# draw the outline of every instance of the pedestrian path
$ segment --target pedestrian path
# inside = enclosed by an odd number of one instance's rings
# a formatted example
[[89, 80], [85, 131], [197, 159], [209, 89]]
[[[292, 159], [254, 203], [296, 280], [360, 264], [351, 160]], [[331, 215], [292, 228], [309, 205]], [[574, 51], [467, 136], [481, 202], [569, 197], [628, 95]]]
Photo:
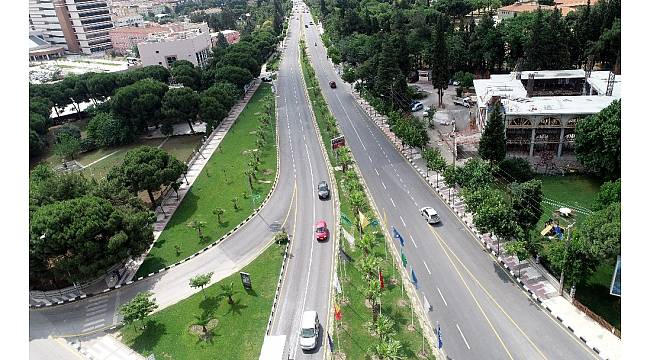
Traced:
[[76, 345], [78, 347], [78, 351], [88, 360], [144, 360], [145, 358], [136, 352], [120, 342], [120, 341], [110, 334], [103, 334], [86, 338]]
[[563, 325], [603, 359], [614, 360], [621, 358], [621, 340], [609, 330], [593, 320], [571, 303], [571, 301], [560, 295], [558, 282], [538, 264], [527, 259], [521, 262], [516, 256], [503, 253], [503, 244], [489, 234], [483, 234], [477, 230], [473, 223], [472, 214], [465, 211], [465, 206], [457, 188], [448, 186], [444, 181], [442, 174], [427, 170], [426, 164], [418, 149], [408, 147], [391, 131], [388, 125], [386, 116], [377, 113], [356, 91], [352, 90], [352, 95], [360, 106], [382, 131], [395, 148], [408, 160], [415, 169], [452, 209], [461, 220], [467, 225], [470, 230], [510, 273], [524, 290]]
[[[178, 195], [169, 188], [160, 201], [161, 206], [155, 209], [156, 220], [153, 225], [154, 243], [158, 238], [187, 193], [207, 163], [211, 156], [217, 149], [219, 145], [254, 94], [261, 83], [259, 80], [255, 80], [254, 84], [248, 89], [244, 96], [230, 111], [226, 118], [221, 122], [194, 156], [188, 163], [188, 171], [182, 179], [182, 184], [178, 191]], [[106, 281], [102, 278], [85, 287], [72, 287], [48, 292], [30, 291], [30, 305], [36, 306], [41, 305], [62, 304], [85, 295], [99, 292], [107, 288]], [[154, 244], [152, 244], [146, 253], [138, 258], [128, 261], [120, 271], [119, 283], [124, 283], [130, 281], [136, 273], [139, 267]]]

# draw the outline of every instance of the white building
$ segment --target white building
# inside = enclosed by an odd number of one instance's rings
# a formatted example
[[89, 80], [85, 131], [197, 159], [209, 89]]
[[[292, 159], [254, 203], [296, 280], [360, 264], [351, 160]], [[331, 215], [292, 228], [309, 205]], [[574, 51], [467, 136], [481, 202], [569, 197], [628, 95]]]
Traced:
[[205, 67], [208, 63], [209, 52], [211, 48], [211, 39], [209, 33], [203, 32], [199, 29], [192, 29], [183, 31], [161, 34], [156, 34], [151, 36], [144, 42], [138, 44], [138, 49], [143, 66], [154, 65], [160, 65], [169, 68], [174, 61], [181, 60], [186, 60], [191, 62], [196, 66]]
[[478, 79], [473, 81], [477, 96], [477, 124], [481, 130], [485, 125], [496, 103], [501, 102], [505, 123], [507, 152], [512, 155], [526, 156], [530, 158], [549, 153], [558, 158], [568, 155], [572, 155], [575, 141], [575, 126], [582, 118], [599, 112], [616, 100], [621, 98], [621, 76], [605, 71], [592, 71], [588, 77], [584, 70], [556, 70], [552, 71], [526, 71], [518, 73], [491, 75], [490, 79]]
[[127, 16], [117, 17], [113, 18], [113, 23], [115, 28], [124, 27], [144, 27], [144, 18], [140, 15], [129, 15]]

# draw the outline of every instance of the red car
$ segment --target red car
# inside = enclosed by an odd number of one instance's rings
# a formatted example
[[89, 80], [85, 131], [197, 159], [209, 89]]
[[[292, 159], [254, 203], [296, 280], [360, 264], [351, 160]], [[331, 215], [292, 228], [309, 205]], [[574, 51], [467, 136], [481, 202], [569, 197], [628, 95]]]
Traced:
[[317, 222], [316, 226], [315, 235], [317, 241], [324, 241], [328, 239], [329, 233], [326, 222], [323, 220]]

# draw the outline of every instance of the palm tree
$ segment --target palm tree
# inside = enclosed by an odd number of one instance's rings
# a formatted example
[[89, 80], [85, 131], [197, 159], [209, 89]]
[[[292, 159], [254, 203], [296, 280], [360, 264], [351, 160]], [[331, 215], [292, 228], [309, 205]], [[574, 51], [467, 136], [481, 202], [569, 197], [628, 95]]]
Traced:
[[237, 210], [238, 210], [238, 199], [239, 201], [238, 196], [237, 198], [236, 196], [232, 198], [231, 201], [233, 204], [234, 209]]
[[375, 351], [380, 360], [399, 360], [406, 359], [406, 357], [402, 355], [402, 346], [400, 341], [392, 339], [383, 340], [375, 346]]
[[349, 199], [352, 210], [357, 223], [359, 224], [359, 232], [362, 233], [361, 225], [359, 219], [359, 213], [366, 208], [366, 201], [364, 195], [361, 191], [356, 191], [351, 193]]
[[374, 277], [375, 273], [378, 271], [380, 264], [380, 259], [373, 255], [363, 256], [359, 263], [359, 269], [365, 276], [368, 280]]
[[206, 226], [207, 224], [203, 221], [193, 220], [188, 223], [187, 226], [197, 231], [199, 236], [199, 239], [202, 240], [204, 236], [203, 235], [203, 230]]
[[214, 213], [212, 214], [217, 216], [218, 223], [222, 224], [221, 223], [221, 217], [225, 212], [226, 211], [222, 208], [216, 208], [211, 212]]
[[365, 298], [370, 302], [371, 306], [372, 313], [373, 319], [373, 324], [377, 323], [378, 312], [378, 308], [377, 301], [380, 295], [380, 283], [378, 279], [370, 279], [367, 284], [363, 289], [363, 294]]
[[381, 340], [385, 341], [389, 339], [395, 332], [394, 330], [395, 322], [388, 317], [382, 314], [378, 318], [376, 323], [374, 326], [374, 330]]
[[253, 169], [251, 168], [247, 168], [244, 172], [244, 173], [248, 178], [249, 186], [251, 190], [251, 193], [253, 190], [253, 178], [255, 173]]
[[364, 255], [368, 255], [373, 249], [376, 245], [377, 241], [376, 236], [374, 233], [369, 233], [369, 232], [364, 234], [358, 243], [359, 248], [364, 252]]
[[210, 321], [212, 320], [209, 313], [205, 312], [204, 312], [200, 315], [194, 315], [195, 321], [194, 319], [193, 325], [197, 325], [201, 327], [204, 334], [202, 338], [207, 339], [207, 338], [211, 331], [206, 327], [208, 326]]
[[342, 166], [343, 172], [347, 172], [347, 170], [348, 166], [352, 164], [353, 162], [349, 148], [345, 147], [338, 148], [337, 153], [337, 157], [338, 163]]
[[234, 284], [235, 283], [231, 282], [228, 284], [222, 284], [220, 285], [222, 292], [221, 296], [228, 297], [228, 302], [230, 305], [234, 304], [234, 301], [232, 297], [233, 296], [238, 292], [234, 289]]

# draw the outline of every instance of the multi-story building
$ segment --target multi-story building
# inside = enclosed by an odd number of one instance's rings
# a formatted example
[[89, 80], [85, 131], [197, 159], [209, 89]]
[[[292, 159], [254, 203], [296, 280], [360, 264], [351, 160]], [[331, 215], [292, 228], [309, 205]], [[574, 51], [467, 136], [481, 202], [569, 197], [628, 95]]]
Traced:
[[518, 73], [491, 75], [490, 79], [481, 79], [473, 80], [477, 95], [477, 124], [480, 129], [484, 127], [497, 102], [501, 103], [505, 123], [507, 152], [511, 155], [527, 157], [531, 159], [549, 154], [556, 159], [570, 160], [573, 155], [576, 125], [582, 118], [599, 112], [616, 100], [621, 98], [621, 76], [607, 71], [594, 71], [587, 73], [583, 70], [558, 70], [554, 71], [525, 71]]
[[[515, 17], [520, 13], [533, 12], [539, 8], [548, 11], [552, 11], [556, 8], [560, 10], [562, 16], [566, 16], [569, 13], [576, 10], [581, 7], [587, 6], [588, 0], [556, 0], [552, 6], [548, 5], [541, 5], [537, 0], [519, 0], [510, 5], [504, 6], [498, 9], [497, 14], [497, 19], [499, 20]], [[597, 0], [589, 0], [592, 6], [597, 3]]]
[[110, 49], [111, 45], [108, 30], [113, 27], [106, 1], [102, 0], [30, 0], [30, 30], [41, 32], [44, 40], [54, 45], [62, 45], [68, 52], [75, 53], [89, 54]]
[[130, 15], [118, 17], [113, 17], [113, 23], [115, 28], [124, 27], [144, 27], [144, 20], [141, 15], [135, 14], [137, 15]]
[[109, 31], [111, 41], [114, 51], [119, 54], [125, 54], [130, 50], [137, 46], [138, 43], [145, 42], [151, 35], [168, 32], [169, 30], [163, 27], [156, 25], [150, 25], [152, 26], [136, 27], [131, 26], [127, 27], [117, 27]]
[[183, 31], [151, 35], [145, 41], [138, 44], [138, 49], [143, 66], [154, 65], [161, 65], [168, 68], [177, 60], [186, 60], [191, 62], [196, 66], [205, 67], [208, 63], [209, 52], [212, 46], [209, 33], [203, 32], [199, 29], [194, 29]]

